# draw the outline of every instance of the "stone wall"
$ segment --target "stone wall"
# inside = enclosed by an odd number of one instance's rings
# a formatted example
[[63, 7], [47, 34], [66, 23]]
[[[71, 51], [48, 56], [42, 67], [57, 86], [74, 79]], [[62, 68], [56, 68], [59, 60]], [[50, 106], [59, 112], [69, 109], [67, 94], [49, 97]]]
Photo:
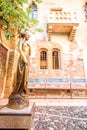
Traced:
[[[31, 42], [34, 44], [31, 44], [31, 51], [32, 51], [30, 59], [30, 67], [29, 84], [29, 88], [38, 88], [36, 89], [43, 88], [57, 88], [61, 89], [66, 88], [66, 89], [70, 88], [70, 83], [67, 84], [66, 82], [52, 82], [50, 83], [46, 80], [51, 78], [51, 79], [55, 78], [68, 80], [69, 78], [69, 81], [73, 80], [76, 82], [72, 82], [72, 89], [86, 89], [87, 67], [86, 68], [87, 60], [87, 53], [86, 49], [87, 47], [87, 22], [85, 22], [84, 8], [85, 0], [74, 1], [72, 0], [71, 1], [67, 0], [66, 1], [62, 0], [57, 1], [55, 0], [49, 1], [51, 0], [44, 0], [39, 6], [38, 4], [39, 13], [39, 17], [40, 25], [44, 30], [44, 32], [42, 33], [38, 33], [33, 37], [36, 39], [32, 40], [33, 36], [31, 38]], [[77, 28], [77, 32], [76, 33], [75, 38], [72, 42], [68, 40], [68, 35], [64, 34], [52, 34], [50, 43], [48, 40], [48, 36], [46, 28], [47, 17], [49, 13], [50, 8], [61, 8], [65, 11], [69, 11], [71, 12], [75, 11], [77, 13], [79, 25]], [[53, 48], [57, 48], [60, 49], [61, 52], [60, 57], [60, 64], [61, 68], [58, 70], [53, 70], [52, 67], [52, 50]], [[48, 69], [44, 70], [41, 70], [40, 67], [40, 49], [41, 49], [43, 48], [47, 49], [48, 55]], [[83, 82], [80, 81], [84, 80], [83, 81]], [[42, 10], [44, 9], [45, 11]]]
[[4, 45], [1, 43], [0, 44], [0, 97], [3, 97], [4, 95], [5, 86], [6, 82], [7, 71], [8, 63], [8, 48]]
[[18, 57], [18, 52], [15, 50], [10, 50], [9, 53], [9, 58], [7, 72], [6, 83], [5, 88], [4, 97], [8, 97], [11, 93], [12, 92], [14, 79], [16, 72], [17, 65]]
[[[79, 0], [75, 1], [71, 0], [57, 0], [59, 1], [53, 0], [44, 0], [43, 2], [38, 5], [38, 9], [39, 27], [43, 28], [44, 32], [42, 33], [37, 32], [35, 35], [31, 34], [30, 41], [31, 51], [30, 62], [30, 66], [29, 71], [30, 69], [29, 78], [30, 79], [37, 81], [41, 79], [42, 78], [45, 82], [44, 83], [33, 82], [29, 82], [29, 88], [32, 88], [32, 85], [34, 88], [38, 88], [44, 87], [42, 88], [49, 87], [58, 87], [62, 89], [65, 88], [70, 88], [70, 81], [69, 83], [65, 82], [46, 82], [46, 81], [48, 81], [44, 79], [63, 79], [71, 81], [71, 80], [75, 79], [77, 81], [78, 79], [78, 82], [72, 82], [72, 88], [75, 89], [76, 87], [81, 88], [81, 89], [86, 87], [86, 81], [82, 83], [79, 83], [79, 80], [83, 79], [83, 80], [87, 78], [87, 59], [86, 61], [87, 53], [87, 22], [85, 22], [84, 7], [85, 0]], [[50, 8], [61, 8], [65, 11], [69, 11], [71, 12], [75, 11], [78, 15], [79, 21], [79, 25], [77, 29], [76, 35], [74, 41], [69, 41], [68, 35], [64, 34], [52, 34], [52, 36], [51, 41], [48, 41], [47, 24], [47, 19], [49, 12]], [[16, 73], [17, 61], [17, 57], [18, 57], [17, 53], [15, 49], [17, 45], [18, 41], [17, 42], [17, 37], [14, 36], [9, 42], [5, 40], [2, 41], [11, 49], [9, 52], [9, 59], [7, 71], [6, 85], [5, 88], [5, 97], [8, 97], [12, 90], [12, 86], [15, 73]], [[53, 70], [52, 67], [52, 49], [54, 48], [58, 48], [60, 51], [60, 69], [56, 70]], [[40, 49], [41, 49], [43, 48], [47, 49], [48, 55], [48, 68], [45, 70], [41, 70], [40, 67]]]
[[17, 46], [18, 42], [17, 39], [18, 41], [17, 37], [17, 35], [16, 31], [12, 38], [10, 40], [6, 40], [5, 35], [3, 31], [4, 30], [0, 30], [0, 40], [2, 43], [2, 44], [0, 43], [0, 72], [1, 76], [0, 81], [0, 89], [1, 87], [0, 92], [0, 97], [8, 97], [12, 91], [13, 82], [15, 73], [16, 73], [17, 63], [18, 58], [19, 54], [17, 50]]

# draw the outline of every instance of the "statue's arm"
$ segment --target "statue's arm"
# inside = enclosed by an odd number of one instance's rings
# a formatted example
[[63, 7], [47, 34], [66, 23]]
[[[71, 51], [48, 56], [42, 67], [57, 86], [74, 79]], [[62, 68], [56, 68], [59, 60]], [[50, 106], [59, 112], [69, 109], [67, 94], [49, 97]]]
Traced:
[[29, 51], [29, 57], [31, 54], [31, 48], [29, 44], [28, 43]]
[[19, 44], [19, 50], [20, 54], [22, 57], [25, 63], [28, 64], [28, 62], [22, 50], [22, 41], [20, 41]]

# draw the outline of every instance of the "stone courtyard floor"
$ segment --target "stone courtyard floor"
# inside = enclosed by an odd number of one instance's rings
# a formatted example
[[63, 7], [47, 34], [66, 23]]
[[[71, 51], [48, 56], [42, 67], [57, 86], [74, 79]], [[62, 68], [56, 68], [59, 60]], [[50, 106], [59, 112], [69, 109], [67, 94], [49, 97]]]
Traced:
[[[32, 128], [32, 130], [87, 130], [87, 99], [30, 99], [30, 102], [35, 102], [36, 106], [35, 112], [34, 121]], [[4, 105], [8, 102], [7, 101], [5, 98], [4, 100], [0, 100], [0, 104], [3, 105]]]
[[40, 107], [36, 107], [35, 116], [34, 121], [33, 130], [87, 130], [87, 107], [79, 106], [80, 107], [76, 106], [38, 106]]
[[[87, 130], [87, 100], [73, 99], [75, 100], [69, 99], [63, 99], [65, 100], [60, 99], [58, 100], [52, 99], [48, 100], [50, 99], [43, 100], [37, 99], [39, 100], [35, 100], [36, 104], [36, 108], [35, 112], [34, 123], [32, 130]], [[32, 101], [34, 101], [33, 99]]]

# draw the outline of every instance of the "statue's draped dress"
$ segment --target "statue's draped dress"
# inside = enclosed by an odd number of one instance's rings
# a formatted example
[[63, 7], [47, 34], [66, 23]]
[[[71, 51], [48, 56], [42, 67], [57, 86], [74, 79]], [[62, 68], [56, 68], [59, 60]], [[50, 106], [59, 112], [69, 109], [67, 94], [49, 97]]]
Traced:
[[16, 82], [13, 84], [17, 83], [16, 84], [15, 86], [12, 94], [15, 93], [13, 94], [18, 94], [23, 95], [21, 94], [26, 94], [27, 90], [27, 86], [29, 73], [29, 46], [26, 44], [22, 44], [22, 50], [28, 62], [28, 64], [25, 63], [21, 55], [20, 56], [18, 62], [17, 71], [16, 78]]
[[29, 75], [29, 62], [30, 48], [29, 44], [25, 42], [26, 43], [22, 43], [22, 51], [26, 58], [28, 62], [27, 65], [23, 59], [22, 55], [20, 55], [18, 60], [17, 69], [16, 73], [14, 77], [13, 90], [9, 98], [8, 108], [9, 107], [15, 109], [19, 109], [24, 108], [29, 105], [29, 102], [25, 99], [27, 92], [28, 77]]

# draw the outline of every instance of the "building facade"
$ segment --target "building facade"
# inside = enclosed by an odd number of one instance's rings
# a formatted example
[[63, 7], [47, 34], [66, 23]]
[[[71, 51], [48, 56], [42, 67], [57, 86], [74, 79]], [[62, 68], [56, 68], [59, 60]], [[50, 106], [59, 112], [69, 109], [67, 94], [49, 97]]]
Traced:
[[[35, 98], [39, 97], [54, 98], [54, 95], [59, 98], [61, 97], [64, 98], [68, 97], [69, 98], [82, 98], [87, 96], [87, 91], [86, 86], [87, 80], [87, 65], [86, 67], [87, 59], [87, 24], [85, 10], [86, 0], [80, 0], [76, 1], [70, 0], [42, 0], [44, 1], [39, 4], [38, 4], [33, 1], [30, 5], [30, 9], [31, 7], [33, 11], [34, 12], [28, 16], [32, 18], [38, 19], [39, 23], [38, 27], [42, 28], [44, 32], [38, 32], [34, 34], [30, 34], [30, 42], [31, 50], [29, 74], [29, 78], [28, 83], [29, 93], [30, 97], [34, 97]], [[10, 48], [10, 52], [9, 55], [10, 61], [9, 61], [7, 70], [7, 74], [6, 83], [3, 96], [8, 97], [11, 91], [12, 87], [13, 76], [15, 72], [16, 68], [17, 55], [16, 51], [17, 50], [13, 51], [14, 48]], [[10, 62], [12, 59], [14, 61]]]

